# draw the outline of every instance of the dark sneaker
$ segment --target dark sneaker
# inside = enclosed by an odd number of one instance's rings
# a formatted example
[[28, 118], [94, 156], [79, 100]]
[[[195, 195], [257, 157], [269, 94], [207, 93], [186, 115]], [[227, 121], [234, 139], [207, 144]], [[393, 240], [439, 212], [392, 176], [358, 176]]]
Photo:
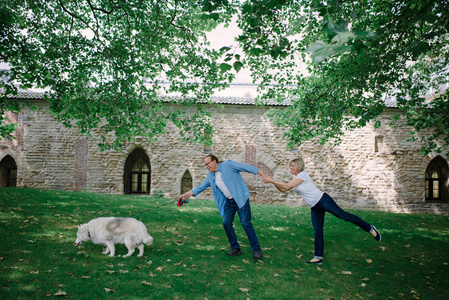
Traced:
[[376, 233], [377, 234], [376, 237], [374, 237], [378, 242], [381, 241], [381, 235], [375, 227], [376, 226], [372, 226], [372, 231], [373, 229]]
[[262, 252], [260, 251], [255, 251], [254, 253], [253, 260], [257, 261], [258, 260], [262, 258]]
[[228, 253], [225, 254], [228, 256], [232, 256], [241, 255], [243, 253], [241, 249], [239, 248], [236, 249], [232, 248], [231, 249]]
[[322, 265], [322, 261], [323, 263], [322, 259], [320, 259], [316, 261], [306, 261], [305, 264], [312, 265]]

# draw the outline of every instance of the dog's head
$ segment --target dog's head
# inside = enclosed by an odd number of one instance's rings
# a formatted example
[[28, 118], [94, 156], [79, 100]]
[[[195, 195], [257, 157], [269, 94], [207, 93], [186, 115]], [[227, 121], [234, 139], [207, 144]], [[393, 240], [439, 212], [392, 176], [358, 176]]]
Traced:
[[89, 229], [87, 224], [83, 224], [78, 226], [77, 238], [74, 244], [74, 246], [79, 246], [83, 241], [87, 241], [91, 239], [90, 238]]

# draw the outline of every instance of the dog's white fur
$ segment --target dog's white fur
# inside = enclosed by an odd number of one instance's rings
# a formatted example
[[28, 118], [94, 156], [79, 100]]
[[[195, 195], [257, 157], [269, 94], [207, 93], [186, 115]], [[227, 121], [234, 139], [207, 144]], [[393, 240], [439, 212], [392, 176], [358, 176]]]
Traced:
[[106, 249], [102, 254], [109, 254], [112, 258], [115, 254], [115, 243], [125, 244], [128, 249], [128, 253], [122, 257], [129, 257], [134, 253], [136, 246], [139, 250], [138, 258], [144, 255], [144, 247], [143, 243], [150, 245], [153, 243], [153, 237], [149, 234], [145, 225], [141, 222], [133, 218], [102, 217], [94, 219], [84, 224], [78, 226], [77, 238], [74, 244], [75, 246], [79, 246], [84, 241], [91, 241], [96, 244], [102, 244], [106, 245]]

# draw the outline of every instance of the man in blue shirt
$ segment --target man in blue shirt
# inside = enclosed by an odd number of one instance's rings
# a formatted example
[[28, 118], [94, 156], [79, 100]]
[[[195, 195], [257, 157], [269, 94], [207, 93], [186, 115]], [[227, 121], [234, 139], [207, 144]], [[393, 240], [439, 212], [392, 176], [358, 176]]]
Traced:
[[206, 178], [200, 185], [181, 195], [181, 199], [184, 200], [192, 196], [196, 196], [208, 188], [212, 188], [213, 193], [216, 205], [220, 214], [223, 218], [223, 226], [229, 241], [231, 249], [226, 255], [234, 256], [242, 254], [233, 225], [234, 217], [237, 211], [241, 223], [247, 235], [254, 254], [253, 259], [258, 260], [262, 258], [261, 248], [258, 241], [254, 228], [251, 222], [251, 211], [249, 198], [250, 194], [248, 187], [245, 184], [240, 172], [246, 172], [254, 174], [263, 175], [262, 171], [252, 165], [235, 162], [230, 160], [222, 162], [221, 163], [215, 155], [207, 155], [204, 160], [204, 165], [209, 171]]

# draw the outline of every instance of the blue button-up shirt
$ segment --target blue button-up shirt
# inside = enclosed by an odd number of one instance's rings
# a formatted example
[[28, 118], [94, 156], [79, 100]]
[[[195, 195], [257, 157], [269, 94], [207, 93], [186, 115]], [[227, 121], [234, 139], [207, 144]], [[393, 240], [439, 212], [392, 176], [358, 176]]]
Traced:
[[[248, 164], [245, 164], [228, 160], [218, 164], [218, 172], [222, 174], [222, 179], [240, 209], [244, 206], [250, 195], [249, 189], [245, 184], [241, 175], [240, 172], [247, 172], [255, 175], [259, 172], [258, 168]], [[213, 194], [220, 216], [223, 216], [224, 212], [224, 206], [226, 198], [220, 189], [215, 185], [215, 172], [209, 172], [205, 180], [198, 186], [191, 190], [195, 197], [209, 187], [212, 187]]]

